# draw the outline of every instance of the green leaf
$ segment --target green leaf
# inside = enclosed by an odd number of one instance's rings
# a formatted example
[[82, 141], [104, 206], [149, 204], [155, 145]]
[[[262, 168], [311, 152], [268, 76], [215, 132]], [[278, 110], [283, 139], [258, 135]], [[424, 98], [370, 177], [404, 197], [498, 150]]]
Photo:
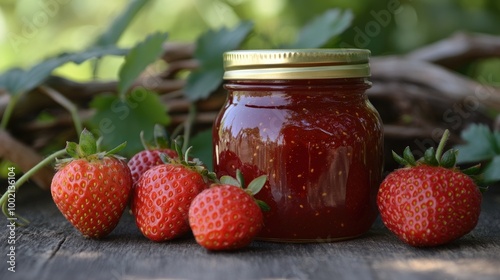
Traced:
[[475, 165], [462, 170], [460, 171], [466, 175], [471, 176], [476, 176], [480, 174], [481, 170], [481, 164], [477, 164]]
[[106, 156], [115, 155], [119, 152], [123, 150], [126, 146], [127, 145], [127, 141], [124, 142], [117, 146], [106, 152], [105, 153], [104, 155]]
[[77, 64], [80, 64], [87, 60], [94, 58], [110, 55], [117, 56], [122, 56], [126, 55], [129, 51], [128, 49], [119, 48], [115, 46], [105, 46], [101, 47], [96, 47], [90, 48], [81, 52], [71, 53], [62, 54], [61, 58], [63, 61], [63, 63], [69, 62], [73, 62]]
[[163, 50], [163, 45], [168, 35], [167, 33], [160, 33], [158, 32], [150, 35], [143, 41], [134, 46], [125, 57], [125, 61], [119, 71], [119, 77], [118, 90], [119, 96], [124, 96], [127, 92], [133, 83], [142, 72], [162, 54]]
[[461, 137], [466, 143], [466, 144], [455, 146], [460, 151], [457, 158], [458, 163], [472, 163], [491, 159], [500, 153], [497, 148], [500, 146], [500, 135], [498, 132], [492, 133], [488, 126], [481, 124], [473, 124], [461, 132]]
[[223, 176], [220, 179], [221, 184], [225, 184], [234, 186], [241, 187], [241, 185], [239, 181], [232, 177], [227, 175]]
[[131, 0], [126, 8], [120, 15], [116, 17], [110, 25], [108, 29], [98, 38], [94, 44], [94, 46], [103, 46], [112, 45], [116, 44], [123, 33], [132, 21], [137, 14], [150, 0]]
[[[96, 110], [96, 111], [90, 122], [93, 129], [103, 138], [101, 144], [104, 151], [122, 144], [126, 139], [127, 145], [122, 152], [125, 156], [130, 156], [143, 149], [140, 137], [140, 134], [145, 128], [152, 127], [156, 124], [167, 125], [170, 121], [165, 108], [160, 101], [158, 95], [143, 88], [138, 88], [129, 94], [123, 99], [113, 95], [102, 95], [95, 97], [90, 106]], [[149, 138], [153, 137], [151, 130], [145, 130], [145, 137]]]
[[78, 151], [78, 144], [74, 142], [67, 142], [66, 147], [65, 149], [67, 154], [71, 156], [73, 158], [79, 158]]
[[192, 137], [189, 144], [193, 147], [192, 152], [195, 157], [200, 159], [204, 164], [208, 170], [213, 170], [212, 157], [212, 129], [208, 129], [203, 131], [202, 131]]
[[392, 155], [394, 160], [399, 164], [403, 166], [406, 166], [410, 164], [404, 159], [404, 158], [400, 156], [394, 151], [392, 151]]
[[290, 48], [319, 48], [323, 46], [336, 36], [337, 36], [347, 29], [351, 25], [353, 18], [353, 13], [349, 10], [331, 9], [311, 21], [304, 26], [299, 33], [298, 40], [294, 43], [285, 47]]
[[92, 48], [81, 52], [71, 53], [64, 53], [58, 56], [46, 59], [28, 70], [16, 69], [12, 69], [4, 73], [0, 77], [0, 88], [6, 89], [10, 94], [15, 95], [21, 94], [27, 92], [41, 84], [48, 78], [55, 69], [69, 62], [73, 62], [79, 64], [89, 59], [109, 55], [123, 55], [127, 53], [127, 50], [118, 48], [113, 46], [104, 47]]
[[482, 178], [484, 182], [489, 183], [499, 182], [500, 180], [500, 155], [496, 155], [491, 161], [491, 162], [486, 165], [483, 171], [483, 178]]
[[236, 178], [239, 183], [239, 185], [243, 188], [247, 187], [246, 186], [246, 183], [242, 172], [240, 171], [242, 170], [237, 169], [236, 172]]
[[434, 147], [431, 147], [427, 149], [424, 154], [424, 160], [425, 164], [432, 166], [438, 166], [439, 164], [439, 163], [436, 158], [436, 155]]
[[[4, 89], [9, 93], [12, 95], [15, 95], [24, 90], [23, 88], [26, 81], [24, 80], [24, 76], [27, 72], [23, 70], [18, 68], [13, 68], [8, 71], [4, 72], [0, 77], [0, 89]], [[30, 89], [33, 87], [30, 85], [29, 86], [25, 86]]]
[[196, 70], [189, 75], [186, 86], [185, 91], [186, 95], [189, 100], [194, 101], [208, 97], [211, 93], [217, 89], [222, 82], [223, 78], [224, 70], [222, 65], [220, 66], [214, 67], [210, 70], [204, 69], [200, 69]]
[[247, 189], [252, 195], [256, 195], [264, 186], [267, 180], [267, 176], [266, 175], [262, 175], [252, 180], [249, 184], [247, 188]]
[[96, 139], [92, 133], [86, 129], [85, 129], [80, 133], [79, 145], [84, 157], [85, 156], [91, 155], [97, 153], [97, 148]]
[[187, 152], [187, 151], [191, 149], [186, 150], [186, 153], [183, 153], [182, 148], [184, 141], [183, 137], [181, 136], [177, 137], [173, 141], [173, 150], [176, 151], [177, 154], [179, 159], [185, 163], [187, 163], [187, 161], [185, 159]]
[[268, 204], [261, 200], [254, 199], [256, 200], [255, 201], [259, 207], [263, 212], [267, 212], [271, 210], [271, 209]]
[[409, 147], [406, 147], [403, 152], [403, 157], [406, 162], [411, 166], [415, 166], [416, 165], [416, 161]]
[[493, 134], [493, 138], [491, 140], [492, 145], [492, 149], [494, 150], [496, 154], [500, 154], [500, 131], [493, 131], [492, 136]]
[[191, 72], [187, 80], [187, 84], [185, 89], [186, 95], [189, 100], [194, 101], [208, 97], [212, 92], [218, 88], [222, 81], [224, 70], [222, 56], [224, 52], [238, 48], [247, 37], [253, 28], [253, 23], [245, 20], [232, 30], [225, 28], [217, 30], [210, 30], [202, 35], [197, 39], [194, 57], [201, 63], [198, 69]]
[[449, 149], [451, 150], [447, 150], [442, 156], [440, 160], [440, 166], [444, 167], [445, 168], [451, 168], [455, 167], [456, 162], [456, 158], [457, 154], [458, 151], [454, 149]]

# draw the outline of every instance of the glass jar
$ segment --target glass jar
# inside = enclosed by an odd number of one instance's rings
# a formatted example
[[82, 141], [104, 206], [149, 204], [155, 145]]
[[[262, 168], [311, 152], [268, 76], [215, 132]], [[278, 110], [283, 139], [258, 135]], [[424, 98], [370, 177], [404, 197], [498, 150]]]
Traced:
[[218, 176], [227, 175], [235, 176], [236, 170], [241, 169], [247, 183], [263, 174], [268, 175], [266, 185], [256, 197], [266, 202], [272, 210], [264, 213], [264, 226], [258, 237], [262, 240], [289, 242], [317, 242], [341, 240], [356, 237], [368, 231], [377, 216], [376, 197], [383, 170], [383, 137], [381, 121], [379, 115], [366, 96], [365, 90], [369, 88], [369, 51], [357, 49], [307, 49], [303, 50], [261, 50], [228, 52], [224, 54], [225, 80], [224, 86], [228, 93], [227, 99], [216, 120], [213, 132], [213, 153], [214, 169]]

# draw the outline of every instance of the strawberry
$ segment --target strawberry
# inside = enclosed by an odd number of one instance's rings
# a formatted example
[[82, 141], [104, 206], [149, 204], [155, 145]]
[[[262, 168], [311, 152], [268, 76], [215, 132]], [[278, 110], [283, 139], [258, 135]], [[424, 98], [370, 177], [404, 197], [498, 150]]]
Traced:
[[443, 154], [441, 154], [450, 132], [446, 130], [436, 151], [432, 148], [426, 151], [423, 158], [416, 161], [408, 147], [404, 150], [403, 158], [393, 152], [396, 161], [407, 166], [391, 172], [381, 184], [377, 198], [377, 202], [383, 222], [389, 230], [396, 234], [399, 238], [410, 245], [418, 247], [435, 246], [448, 243], [459, 238], [473, 230], [477, 224], [481, 206], [481, 193], [473, 179], [465, 174], [474, 174], [479, 168], [475, 166], [461, 172], [455, 165], [457, 150], [452, 149]]
[[57, 171], [51, 182], [51, 192], [54, 202], [66, 219], [86, 237], [91, 238], [101, 238], [106, 236], [116, 227], [128, 201], [131, 192], [132, 180], [129, 168], [123, 159], [112, 154], [123, 148], [125, 143], [109, 152], [97, 152], [96, 140], [90, 132], [85, 129], [81, 132], [79, 144], [68, 141], [65, 152], [74, 158], [58, 160]]
[[205, 168], [198, 161], [188, 161], [187, 153], [186, 156], [179, 155], [179, 159], [170, 159], [170, 162], [158, 165], [151, 168], [142, 175], [134, 188], [132, 202], [132, 210], [137, 225], [144, 236], [151, 240], [158, 242], [164, 241], [181, 236], [189, 231], [188, 216], [189, 207], [194, 197], [207, 187], [207, 181], [210, 176]]
[[259, 232], [263, 226], [263, 216], [261, 208], [268, 211], [268, 207], [264, 202], [256, 200], [253, 197], [264, 185], [266, 181], [266, 175], [258, 177], [252, 181], [246, 189], [241, 188], [244, 186], [242, 173], [237, 170], [237, 176], [238, 180], [228, 176], [222, 176], [220, 184], [212, 184], [210, 188], [203, 191], [194, 199], [189, 210], [189, 222], [197, 243], [209, 250], [234, 250], [247, 246]]
[[155, 144], [153, 145], [148, 144], [144, 139], [144, 134], [145, 133], [141, 132], [140, 138], [143, 145], [145, 149], [141, 151], [136, 154], [128, 161], [128, 165], [131, 171], [133, 180], [133, 185], [135, 185], [139, 179], [142, 174], [150, 168], [160, 164], [164, 164], [160, 156], [163, 153], [170, 157], [174, 158], [177, 157], [177, 152], [173, 149], [169, 148], [169, 146], [166, 134], [163, 128], [159, 125], [155, 125], [154, 130], [154, 134]]
[[134, 155], [128, 162], [128, 166], [131, 171], [134, 185], [136, 184], [142, 174], [149, 169], [154, 166], [159, 165], [164, 163], [161, 158], [161, 154], [165, 154], [169, 157], [176, 157], [175, 151], [168, 149], [155, 149], [151, 150], [143, 150]]

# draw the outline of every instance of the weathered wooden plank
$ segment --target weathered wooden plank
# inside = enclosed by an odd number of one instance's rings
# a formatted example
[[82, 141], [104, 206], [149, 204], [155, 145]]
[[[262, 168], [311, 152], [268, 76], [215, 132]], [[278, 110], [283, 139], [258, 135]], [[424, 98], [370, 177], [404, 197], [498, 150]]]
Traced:
[[0, 253], [0, 279], [64, 279], [75, 280], [86, 279], [256, 279], [396, 279], [500, 279], [500, 193], [492, 193], [485, 199], [479, 225], [472, 233], [450, 245], [429, 249], [412, 248], [400, 242], [377, 221], [368, 234], [355, 240], [333, 243], [305, 244], [285, 244], [265, 242], [254, 242], [248, 249], [236, 252], [209, 252], [197, 245], [191, 236], [165, 243], [155, 243], [144, 238], [136, 227], [132, 218], [127, 212], [111, 236], [99, 241], [85, 239], [65, 220], [54, 205], [49, 194], [35, 189], [23, 189], [18, 197], [16, 208], [20, 214], [29, 218], [32, 222], [28, 227], [16, 229], [16, 273], [7, 270], [7, 231], [2, 230], [0, 241], [5, 251]]

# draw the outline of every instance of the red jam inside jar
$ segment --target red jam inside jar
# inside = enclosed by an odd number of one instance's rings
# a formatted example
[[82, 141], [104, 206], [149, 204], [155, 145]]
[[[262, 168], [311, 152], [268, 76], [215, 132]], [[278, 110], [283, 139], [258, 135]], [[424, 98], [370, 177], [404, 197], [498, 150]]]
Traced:
[[369, 230], [377, 215], [376, 196], [382, 174], [383, 162], [383, 137], [380, 117], [368, 100], [364, 90], [369, 88], [367, 64], [369, 52], [363, 50], [325, 49], [327, 50], [237, 51], [225, 54], [227, 100], [216, 120], [213, 133], [214, 145], [214, 169], [218, 176], [227, 175], [235, 176], [236, 170], [241, 170], [247, 183], [261, 175], [267, 175], [266, 186], [255, 196], [269, 205], [271, 210], [264, 213], [264, 227], [257, 237], [262, 240], [289, 242], [316, 242], [342, 240], [359, 236]]

